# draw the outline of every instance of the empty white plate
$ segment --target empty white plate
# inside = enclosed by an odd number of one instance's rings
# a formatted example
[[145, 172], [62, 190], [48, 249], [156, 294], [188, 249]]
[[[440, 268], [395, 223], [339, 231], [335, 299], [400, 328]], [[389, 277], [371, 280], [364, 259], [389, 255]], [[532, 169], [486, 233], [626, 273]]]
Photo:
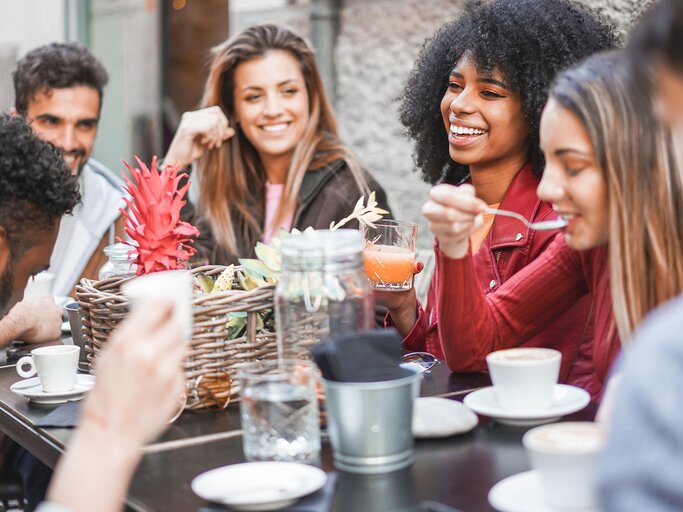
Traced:
[[79, 400], [84, 397], [86, 392], [90, 391], [95, 386], [95, 377], [91, 375], [78, 374], [75, 387], [70, 391], [54, 393], [44, 392], [38, 377], [34, 377], [21, 380], [11, 385], [10, 390], [18, 394], [27, 398], [35, 403], [44, 404], [59, 404], [68, 401], [72, 401]]
[[[511, 476], [499, 482], [493, 486], [488, 495], [488, 500], [492, 507], [501, 512], [560, 512], [560, 510], [545, 503], [542, 494], [541, 482], [537, 472], [532, 470]], [[582, 509], [576, 512], [598, 512], [598, 509]]]
[[227, 505], [237, 510], [254, 511], [276, 510], [293, 504], [300, 498], [316, 491], [324, 485], [327, 479], [326, 473], [318, 468], [300, 463], [266, 461], [235, 464], [217, 468], [201, 474], [194, 479], [191, 484], [192, 490], [203, 499]]
[[478, 418], [472, 411], [459, 402], [440, 397], [421, 397], [414, 400], [412, 427], [413, 435], [418, 438], [438, 438], [468, 432], [478, 424]]
[[465, 397], [464, 404], [473, 411], [479, 414], [493, 418], [501, 423], [516, 426], [530, 426], [554, 421], [565, 415], [582, 410], [590, 401], [590, 394], [583, 389], [570, 385], [556, 384], [551, 408], [534, 411], [518, 411], [500, 408], [493, 386], [480, 389], [471, 393]]

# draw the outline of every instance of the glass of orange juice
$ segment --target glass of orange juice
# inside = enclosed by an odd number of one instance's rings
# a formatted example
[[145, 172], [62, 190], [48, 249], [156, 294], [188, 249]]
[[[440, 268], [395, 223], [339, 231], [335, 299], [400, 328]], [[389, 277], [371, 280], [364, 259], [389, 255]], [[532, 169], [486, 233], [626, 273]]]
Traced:
[[378, 290], [389, 291], [403, 291], [412, 289], [417, 233], [417, 224], [409, 222], [392, 220], [383, 220], [375, 223], [374, 227], [364, 226], [365, 246], [363, 252], [364, 270], [373, 287]]

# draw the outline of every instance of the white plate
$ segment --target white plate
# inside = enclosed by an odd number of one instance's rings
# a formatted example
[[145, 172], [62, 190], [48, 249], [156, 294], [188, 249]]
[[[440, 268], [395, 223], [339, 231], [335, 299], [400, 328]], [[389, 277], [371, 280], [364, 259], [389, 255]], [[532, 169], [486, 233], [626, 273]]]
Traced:
[[38, 377], [21, 380], [13, 384], [10, 388], [11, 391], [27, 398], [35, 403], [44, 404], [58, 404], [82, 399], [86, 392], [90, 391], [95, 385], [95, 377], [91, 375], [78, 374], [76, 384], [72, 390], [67, 392], [51, 393], [44, 392], [41, 385]]
[[[529, 471], [511, 476], [499, 482], [493, 486], [488, 495], [488, 500], [491, 506], [500, 512], [561, 512], [561, 509], [546, 504], [543, 499], [540, 479], [536, 471]], [[599, 512], [598, 509], [579, 509], [575, 512]]]
[[471, 393], [465, 397], [464, 404], [478, 414], [491, 417], [501, 423], [516, 426], [531, 426], [554, 421], [565, 415], [576, 412], [584, 408], [590, 401], [590, 394], [581, 388], [569, 385], [557, 384], [554, 390], [553, 403], [550, 408], [541, 410], [521, 412], [502, 408], [498, 405], [498, 401], [492, 386], [480, 389]]
[[415, 438], [440, 438], [468, 432], [478, 424], [478, 419], [476, 415], [461, 403], [454, 400], [436, 397], [419, 397], [414, 402], [413, 409], [412, 430]]
[[203, 499], [227, 505], [238, 510], [253, 511], [274, 510], [291, 505], [299, 498], [317, 491], [324, 485], [327, 479], [326, 473], [320, 469], [309, 465], [287, 462], [269, 462], [253, 462], [230, 465], [214, 469], [201, 474], [194, 479], [191, 484], [192, 490]]

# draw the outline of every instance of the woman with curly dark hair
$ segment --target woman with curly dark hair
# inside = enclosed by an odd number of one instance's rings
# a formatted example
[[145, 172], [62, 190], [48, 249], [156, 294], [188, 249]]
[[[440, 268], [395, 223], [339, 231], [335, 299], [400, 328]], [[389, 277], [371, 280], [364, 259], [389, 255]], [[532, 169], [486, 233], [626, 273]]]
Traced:
[[[439, 30], [424, 46], [409, 77], [402, 99], [401, 120], [416, 143], [415, 160], [425, 180], [431, 183], [469, 183], [477, 197], [491, 207], [515, 211], [531, 221], [547, 220], [556, 217], [550, 205], [537, 199], [536, 190], [544, 164], [539, 142], [539, 122], [550, 84], [557, 72], [599, 51], [616, 46], [617, 39], [613, 27], [586, 7], [566, 0], [543, 2], [535, 0], [497, 0], [491, 3], [468, 1], [462, 15]], [[469, 238], [479, 285], [487, 293], [492, 292], [544, 252], [558, 232], [532, 232], [517, 220], [485, 214], [479, 217], [479, 229]], [[563, 353], [561, 381], [589, 387], [590, 357], [582, 358], [582, 345], [588, 353], [591, 336], [591, 297], [586, 295], [555, 322], [522, 345], [556, 348]], [[438, 331], [439, 310], [434, 301], [440, 285], [440, 270], [438, 262], [425, 312], [420, 308], [413, 293], [378, 298], [389, 306], [392, 324], [404, 335], [404, 349], [429, 351], [441, 358], [445, 354], [441, 345], [454, 340], [442, 340]], [[453, 371], [476, 371], [485, 369], [485, 359], [473, 350], [473, 357], [447, 363]]]

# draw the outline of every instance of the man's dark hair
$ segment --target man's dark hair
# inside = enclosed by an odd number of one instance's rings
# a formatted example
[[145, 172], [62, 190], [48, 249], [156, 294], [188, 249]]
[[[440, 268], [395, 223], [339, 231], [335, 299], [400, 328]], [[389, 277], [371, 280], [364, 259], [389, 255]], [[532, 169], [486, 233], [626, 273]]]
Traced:
[[100, 62], [82, 45], [75, 43], [53, 43], [33, 49], [19, 61], [13, 75], [15, 95], [15, 108], [22, 115], [26, 115], [29, 103], [36, 94], [42, 92], [47, 94], [51, 89], [62, 88], [69, 88], [77, 86], [87, 86], [97, 90], [100, 98], [100, 109], [102, 104], [103, 90], [108, 81], [108, 74]]
[[80, 199], [77, 178], [71, 175], [60, 152], [53, 146], [35, 135], [26, 121], [22, 117], [3, 114], [0, 117], [0, 225], [6, 230], [13, 256], [17, 257], [37, 242], [36, 238], [40, 233], [51, 229], [64, 214], [70, 213]]
[[446, 91], [450, 72], [464, 54], [470, 55], [479, 72], [491, 72], [495, 67], [500, 71], [507, 85], [520, 96], [524, 118], [529, 131], [529, 156], [535, 175], [541, 175], [545, 162], [539, 144], [539, 127], [542, 110], [547, 100], [549, 87], [558, 71], [575, 63], [594, 53], [617, 46], [618, 38], [613, 26], [589, 8], [568, 0], [498, 0], [486, 4], [478, 0], [468, 0], [461, 16], [445, 25], [424, 45], [411, 72], [401, 99], [400, 118], [408, 134], [416, 143], [414, 156], [417, 167], [421, 169], [425, 182], [436, 183], [444, 179], [449, 182], [458, 182], [468, 175], [468, 166], [455, 163], [449, 157], [447, 134], [441, 117], [440, 103]]
[[653, 3], [633, 31], [628, 45], [633, 55], [634, 64], [641, 67], [654, 57], [659, 57], [673, 70], [683, 75], [683, 2], [679, 0], [663, 0]]

